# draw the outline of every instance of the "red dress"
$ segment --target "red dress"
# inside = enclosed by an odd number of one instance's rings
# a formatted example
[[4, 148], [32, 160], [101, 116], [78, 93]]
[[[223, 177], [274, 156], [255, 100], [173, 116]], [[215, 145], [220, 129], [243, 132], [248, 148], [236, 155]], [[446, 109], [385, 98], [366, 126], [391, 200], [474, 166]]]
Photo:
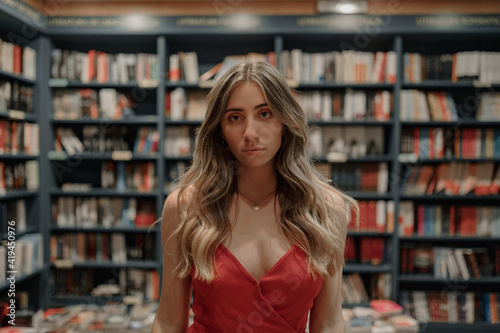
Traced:
[[192, 279], [194, 294], [193, 304], [194, 318], [194, 324], [189, 327], [187, 333], [214, 333], [218, 332], [237, 333], [250, 333], [305, 332], [309, 311], [322, 286], [323, 278], [317, 273], [315, 281], [312, 276], [307, 270], [307, 258], [305, 252], [299, 247], [295, 245], [258, 281], [252, 276], [248, 272], [237, 259], [222, 243], [215, 253], [216, 277], [210, 284], [198, 279]]

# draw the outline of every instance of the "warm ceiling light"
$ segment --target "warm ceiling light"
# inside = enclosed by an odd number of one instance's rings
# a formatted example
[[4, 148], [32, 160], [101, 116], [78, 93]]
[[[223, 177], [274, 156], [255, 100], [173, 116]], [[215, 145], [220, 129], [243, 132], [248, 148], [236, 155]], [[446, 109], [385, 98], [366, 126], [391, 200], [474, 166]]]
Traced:
[[367, 1], [355, 0], [351, 1], [337, 0], [318, 0], [317, 5], [317, 9], [319, 13], [332, 13], [353, 14], [366, 13], [368, 8]]

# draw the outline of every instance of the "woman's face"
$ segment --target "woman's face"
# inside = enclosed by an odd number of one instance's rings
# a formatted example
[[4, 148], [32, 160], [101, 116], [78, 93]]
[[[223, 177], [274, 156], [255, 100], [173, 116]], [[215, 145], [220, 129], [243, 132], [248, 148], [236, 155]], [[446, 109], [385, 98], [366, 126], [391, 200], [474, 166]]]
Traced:
[[263, 93], [257, 84], [250, 82], [245, 82], [238, 84], [231, 94], [221, 124], [223, 138], [227, 141], [229, 148], [238, 161], [241, 168], [255, 168], [265, 166], [274, 162], [274, 158], [282, 143], [283, 126], [282, 122], [277, 119], [267, 104]]

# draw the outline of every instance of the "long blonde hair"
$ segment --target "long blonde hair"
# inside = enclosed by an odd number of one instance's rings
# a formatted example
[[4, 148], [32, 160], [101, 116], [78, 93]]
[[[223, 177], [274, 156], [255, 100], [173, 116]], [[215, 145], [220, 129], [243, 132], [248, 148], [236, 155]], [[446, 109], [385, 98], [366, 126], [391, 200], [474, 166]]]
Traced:
[[345, 222], [346, 206], [335, 205], [331, 195], [335, 193], [357, 210], [357, 202], [331, 186], [330, 181], [321, 176], [305, 153], [307, 142], [308, 123], [304, 112], [294, 97], [294, 91], [290, 88], [277, 69], [263, 62], [241, 63], [233, 67], [221, 78], [208, 94], [206, 118], [198, 132], [192, 164], [179, 183], [178, 205], [180, 209], [181, 222], [172, 236], [176, 236], [179, 256], [176, 269], [180, 277], [189, 277], [194, 264], [195, 277], [207, 281], [215, 278], [213, 260], [216, 249], [231, 233], [231, 228], [228, 213], [231, 201], [235, 192], [238, 164], [235, 158], [223, 143], [220, 124], [230, 96], [235, 87], [242, 82], [253, 82], [260, 87], [271, 110], [283, 124], [285, 128], [282, 145], [275, 158], [278, 177], [277, 196], [280, 207], [279, 223], [285, 235], [291, 243], [295, 243], [303, 249], [308, 256], [308, 263], [312, 272], [317, 272], [322, 275], [332, 274], [344, 264], [344, 250], [347, 227]]

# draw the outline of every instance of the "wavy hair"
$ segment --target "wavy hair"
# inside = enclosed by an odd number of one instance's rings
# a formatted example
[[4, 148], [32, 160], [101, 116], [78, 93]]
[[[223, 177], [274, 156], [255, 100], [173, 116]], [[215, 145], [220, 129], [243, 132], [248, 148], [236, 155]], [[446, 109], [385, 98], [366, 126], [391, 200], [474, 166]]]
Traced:
[[[232, 91], [242, 82], [252, 82], [258, 85], [262, 91], [270, 109], [285, 127], [282, 146], [274, 157], [278, 176], [277, 196], [281, 211], [278, 217], [280, 225], [287, 239], [302, 248], [308, 256], [308, 264], [312, 273], [317, 272], [322, 275], [332, 274], [344, 264], [344, 253], [347, 225], [342, 215], [347, 216], [345, 202], [358, 211], [356, 201], [331, 186], [331, 181], [321, 176], [305, 153], [307, 143], [308, 123], [304, 112], [294, 96], [295, 92], [290, 88], [277, 69], [263, 62], [242, 63], [233, 67], [224, 75], [210, 91], [207, 98], [207, 115], [198, 132], [191, 166], [179, 182], [178, 206], [181, 219], [180, 224], [172, 236], [176, 236], [179, 255], [176, 270], [180, 277], [187, 277], [191, 274], [194, 264], [194, 277], [211, 282], [215, 277], [213, 260], [217, 246], [232, 234], [228, 212], [232, 198], [236, 190], [236, 178], [238, 171], [238, 162], [222, 141], [221, 121]], [[335, 193], [344, 200], [344, 205], [336, 205], [333, 199]]]

